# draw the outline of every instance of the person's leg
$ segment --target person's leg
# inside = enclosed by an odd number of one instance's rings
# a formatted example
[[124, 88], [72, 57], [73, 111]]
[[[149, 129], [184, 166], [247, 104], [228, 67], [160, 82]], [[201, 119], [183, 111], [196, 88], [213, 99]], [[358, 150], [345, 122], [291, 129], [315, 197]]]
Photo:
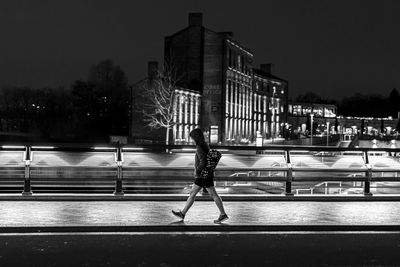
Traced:
[[182, 215], [186, 215], [187, 212], [193, 204], [196, 196], [198, 192], [203, 188], [195, 184], [193, 184], [193, 186], [189, 196], [187, 200], [184, 208], [181, 212], [184, 214]]
[[213, 199], [217, 206], [219, 210], [221, 215], [226, 215], [223, 204], [222, 200], [216, 191], [214, 186], [210, 186], [212, 187], [207, 187], [207, 191], [208, 191], [210, 195]]

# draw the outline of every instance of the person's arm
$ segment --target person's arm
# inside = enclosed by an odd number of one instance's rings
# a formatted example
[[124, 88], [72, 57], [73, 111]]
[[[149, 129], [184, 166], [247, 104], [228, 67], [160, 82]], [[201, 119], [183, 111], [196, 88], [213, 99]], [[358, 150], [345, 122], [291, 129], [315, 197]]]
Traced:
[[199, 175], [200, 175], [202, 171], [206, 166], [207, 155], [207, 151], [203, 145], [199, 145], [196, 152], [197, 155], [199, 160], [196, 168], [196, 174]]
[[195, 157], [194, 172], [194, 176], [197, 177], [197, 168], [199, 164], [199, 162], [197, 154], [197, 150], [196, 149]]

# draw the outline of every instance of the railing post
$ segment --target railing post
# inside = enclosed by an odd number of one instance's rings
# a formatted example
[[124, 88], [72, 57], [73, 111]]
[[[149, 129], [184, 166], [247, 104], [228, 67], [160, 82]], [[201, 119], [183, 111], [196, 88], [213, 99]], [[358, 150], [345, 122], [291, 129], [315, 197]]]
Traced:
[[293, 196], [292, 190], [293, 172], [292, 166], [290, 158], [290, 154], [289, 150], [286, 150], [286, 161], [288, 170], [287, 171], [286, 183], [285, 188], [285, 195], [288, 196]]
[[24, 156], [25, 167], [24, 178], [24, 190], [23, 188], [22, 196], [31, 196], [32, 194], [31, 188], [30, 171], [30, 163], [32, 159], [31, 154], [31, 148], [30, 146], [26, 146]]
[[122, 167], [123, 159], [122, 150], [120, 146], [118, 146], [116, 152], [115, 156], [115, 160], [117, 164], [117, 173], [116, 178], [114, 195], [124, 195], [122, 184], [123, 177], [122, 172]]
[[368, 153], [366, 150], [364, 153], [365, 166], [366, 164], [367, 170], [365, 174], [366, 178], [366, 180], [364, 183], [364, 195], [367, 196], [372, 196], [372, 194], [370, 191], [370, 184], [372, 176], [372, 168], [369, 162]]
[[370, 166], [367, 166], [368, 170], [366, 172], [366, 181], [364, 183], [364, 195], [367, 196], [372, 196], [372, 193], [370, 191], [370, 184], [372, 176], [372, 172], [370, 164], [366, 164]]

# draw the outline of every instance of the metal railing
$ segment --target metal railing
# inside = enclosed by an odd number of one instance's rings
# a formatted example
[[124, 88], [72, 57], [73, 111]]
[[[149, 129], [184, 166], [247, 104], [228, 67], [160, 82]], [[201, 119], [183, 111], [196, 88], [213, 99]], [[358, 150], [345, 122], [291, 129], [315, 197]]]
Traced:
[[[192, 181], [194, 146], [153, 146], [149, 145], [137, 147], [130, 146], [102, 147], [83, 147], [59, 145], [49, 146], [12, 146], [2, 145], [0, 149], [0, 181], [10, 180], [14, 182], [23, 182], [23, 196], [32, 195], [32, 181], [52, 181], [56, 180], [61, 184], [68, 181], [96, 181], [109, 184], [114, 182], [114, 195], [124, 195], [124, 187], [130, 184], [153, 183], [160, 181], [173, 181], [188, 182]], [[214, 146], [224, 154], [215, 173], [215, 180], [223, 182], [226, 186], [228, 182], [280, 182], [284, 184], [284, 194], [291, 196], [296, 193], [309, 190], [312, 194], [323, 182], [326, 188], [328, 182], [364, 182], [363, 195], [371, 196], [371, 182], [400, 182], [398, 175], [400, 171], [400, 148], [384, 149], [323, 147], [273, 146], [264, 147], [238, 146]], [[306, 189], [300, 188], [292, 190], [293, 183], [304, 183], [306, 182], [317, 182], [318, 184]], [[390, 172], [393, 176], [386, 176]]]

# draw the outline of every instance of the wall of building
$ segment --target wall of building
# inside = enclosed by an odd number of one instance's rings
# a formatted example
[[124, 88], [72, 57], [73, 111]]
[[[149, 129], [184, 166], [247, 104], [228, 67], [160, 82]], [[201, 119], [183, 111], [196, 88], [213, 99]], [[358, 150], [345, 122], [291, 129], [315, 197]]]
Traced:
[[174, 106], [174, 122], [172, 139], [173, 143], [191, 143], [191, 140], [189, 136], [190, 131], [200, 126], [199, 125], [201, 102], [201, 96], [198, 92], [188, 90], [183, 88], [175, 89]]
[[225, 41], [225, 66], [227, 66], [224, 72], [225, 74], [225, 85], [224, 96], [225, 110], [223, 111], [224, 129], [224, 135], [222, 141], [227, 142], [238, 143], [242, 141], [251, 141], [255, 133], [252, 131], [253, 127], [253, 114], [252, 106], [253, 102], [252, 81], [251, 77], [252, 71], [253, 55], [243, 47], [227, 38]]
[[[217, 142], [221, 141], [222, 117], [221, 111], [223, 107], [222, 101], [223, 81], [223, 70], [222, 66], [223, 52], [223, 43], [221, 37], [216, 33], [208, 29], [204, 29], [203, 68], [203, 83], [201, 128], [205, 131], [210, 131], [210, 127], [213, 126], [214, 132], [218, 130], [218, 137]], [[211, 140], [215, 142], [215, 139]]]
[[202, 83], [203, 77], [203, 33], [204, 29], [200, 26], [191, 26], [171, 36], [166, 37], [165, 40], [164, 56], [166, 64], [171, 66], [176, 74], [178, 85], [184, 88], [188, 88], [195, 91], [202, 92], [203, 87]]

